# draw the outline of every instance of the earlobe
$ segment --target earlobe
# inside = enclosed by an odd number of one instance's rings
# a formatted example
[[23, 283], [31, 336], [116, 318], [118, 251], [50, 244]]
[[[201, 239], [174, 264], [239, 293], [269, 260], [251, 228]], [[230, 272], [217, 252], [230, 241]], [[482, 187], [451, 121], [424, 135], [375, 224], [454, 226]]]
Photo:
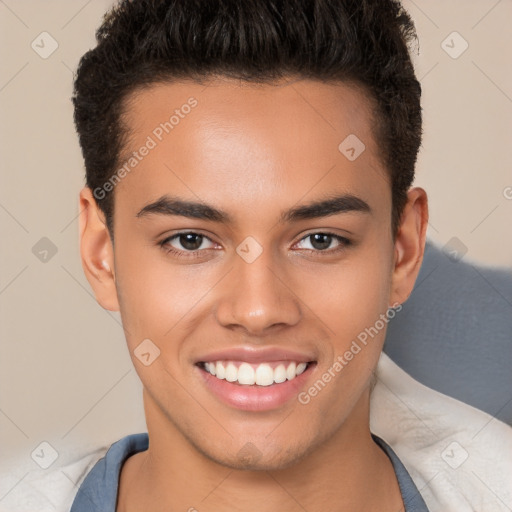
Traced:
[[407, 203], [404, 209], [399, 230], [396, 237], [394, 251], [395, 255], [390, 302], [392, 304], [405, 302], [411, 294], [422, 263], [425, 246], [428, 220], [428, 202], [426, 193], [422, 188], [416, 187], [409, 190]]
[[115, 283], [114, 254], [113, 247], [103, 214], [98, 206], [90, 188], [85, 187], [80, 192], [79, 201], [80, 213], [79, 217], [80, 247], [81, 260], [85, 275], [93, 290], [97, 301], [104, 308], [111, 311], [120, 311]]

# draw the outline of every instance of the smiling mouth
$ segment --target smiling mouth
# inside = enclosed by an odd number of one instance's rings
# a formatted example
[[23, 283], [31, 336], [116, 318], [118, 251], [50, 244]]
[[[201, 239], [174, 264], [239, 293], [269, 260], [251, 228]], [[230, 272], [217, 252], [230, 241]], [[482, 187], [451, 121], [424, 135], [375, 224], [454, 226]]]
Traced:
[[264, 387], [291, 381], [295, 379], [315, 364], [315, 361], [304, 362], [286, 361], [276, 361], [253, 364], [244, 361], [226, 360], [202, 362], [198, 363], [199, 368], [220, 380], [225, 380], [228, 382], [245, 386], [260, 386]]

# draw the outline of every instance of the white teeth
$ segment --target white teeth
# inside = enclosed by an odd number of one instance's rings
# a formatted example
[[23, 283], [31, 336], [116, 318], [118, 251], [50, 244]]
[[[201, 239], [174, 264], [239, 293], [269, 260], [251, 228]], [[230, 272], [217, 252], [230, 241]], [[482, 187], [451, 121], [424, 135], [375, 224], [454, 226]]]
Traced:
[[229, 362], [226, 368], [226, 380], [230, 382], [233, 382], [237, 381], [238, 377], [238, 369], [233, 363]]
[[274, 372], [272, 368], [267, 364], [260, 364], [257, 368], [255, 374], [255, 381], [257, 385], [264, 386], [268, 386], [274, 384]]
[[296, 365], [293, 361], [292, 363], [290, 363], [286, 370], [286, 375], [288, 380], [292, 380], [296, 375]]
[[230, 382], [238, 382], [239, 384], [248, 385], [269, 386], [275, 383], [282, 383], [288, 380], [292, 380], [303, 373], [307, 367], [307, 363], [302, 362], [300, 363], [290, 362], [287, 367], [283, 363], [274, 368], [268, 363], [262, 363], [258, 365], [252, 365], [246, 362], [242, 362], [238, 367], [231, 361], [204, 362], [205, 370], [219, 379], [224, 379]]
[[286, 367], [282, 364], [281, 364], [275, 368], [274, 373], [274, 381], [277, 383], [281, 383], [287, 380]]
[[255, 382], [255, 372], [251, 365], [247, 363], [242, 363], [238, 369], [238, 381], [240, 384], [253, 385]]
[[205, 366], [207, 370], [208, 371], [213, 375], [215, 376], [216, 374], [216, 364], [214, 363], [205, 363]]
[[225, 379], [225, 368], [222, 362], [217, 362], [216, 364], [214, 363], [210, 363], [211, 367], [215, 366], [215, 370], [214, 374], [211, 370], [209, 370], [212, 375], [216, 375], [218, 379]]
[[303, 373], [305, 370], [307, 366], [307, 363], [301, 363], [297, 365], [296, 370], [296, 376], [297, 376]]

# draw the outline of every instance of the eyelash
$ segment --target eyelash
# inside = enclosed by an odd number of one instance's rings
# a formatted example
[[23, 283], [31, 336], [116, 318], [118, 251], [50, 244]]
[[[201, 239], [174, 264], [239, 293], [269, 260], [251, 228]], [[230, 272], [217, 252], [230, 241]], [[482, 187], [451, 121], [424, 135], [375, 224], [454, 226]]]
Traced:
[[[200, 253], [205, 251], [205, 249], [198, 249], [193, 251], [181, 250], [176, 249], [168, 244], [173, 240], [178, 238], [181, 236], [191, 234], [198, 235], [211, 242], [212, 240], [208, 237], [199, 233], [191, 231], [183, 231], [175, 234], [159, 242], [159, 246], [168, 254], [172, 254], [178, 258], [185, 258], [192, 259], [201, 257]], [[304, 240], [317, 234], [327, 235], [338, 241], [339, 245], [334, 249], [321, 250], [309, 249], [304, 250], [315, 252], [321, 257], [333, 255], [343, 251], [353, 243], [345, 237], [330, 232], [318, 231], [319, 232], [310, 233], [298, 241], [301, 242]]]

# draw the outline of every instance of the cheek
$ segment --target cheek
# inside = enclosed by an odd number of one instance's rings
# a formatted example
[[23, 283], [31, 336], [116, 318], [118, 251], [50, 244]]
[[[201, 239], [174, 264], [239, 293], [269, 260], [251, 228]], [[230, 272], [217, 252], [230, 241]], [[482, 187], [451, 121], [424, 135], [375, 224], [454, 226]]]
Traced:
[[207, 280], [201, 271], [193, 270], [194, 266], [182, 266], [172, 265], [165, 260], [165, 252], [159, 253], [159, 249], [145, 247], [128, 251], [129, 257], [119, 256], [116, 260], [117, 287], [122, 319], [128, 343], [131, 348], [145, 338], [150, 338], [160, 345], [179, 330], [200, 302], [201, 298], [207, 291]]
[[315, 286], [308, 285], [310, 290], [304, 292], [310, 297], [315, 297], [315, 306], [310, 306], [330, 328], [336, 353], [343, 349], [345, 345], [357, 336], [361, 331], [373, 325], [387, 309], [391, 285], [391, 275], [389, 259], [369, 251], [360, 251], [360, 256], [349, 258], [337, 265], [316, 274], [316, 278], [311, 281]]
[[388, 319], [386, 315], [391, 286], [391, 265], [392, 251], [382, 253], [383, 244], [377, 244], [361, 253], [361, 257], [348, 259], [330, 276], [331, 280], [324, 296], [319, 298], [318, 309], [323, 304], [321, 317], [331, 330], [332, 359], [325, 362], [317, 378], [325, 377], [330, 383], [332, 394], [326, 394], [318, 402], [318, 406], [328, 408], [333, 406], [333, 400], [341, 408], [355, 402], [368, 384], [379, 357], [384, 341]]

